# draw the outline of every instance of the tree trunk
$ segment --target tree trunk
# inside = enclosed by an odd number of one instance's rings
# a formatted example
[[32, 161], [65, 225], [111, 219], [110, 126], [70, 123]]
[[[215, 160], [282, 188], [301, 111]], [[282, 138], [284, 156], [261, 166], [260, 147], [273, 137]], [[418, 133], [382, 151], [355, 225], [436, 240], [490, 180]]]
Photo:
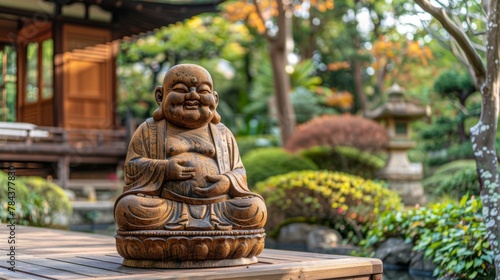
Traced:
[[269, 51], [271, 60], [275, 90], [276, 103], [282, 143], [284, 145], [294, 132], [296, 123], [294, 110], [291, 102], [290, 93], [290, 81], [288, 73], [285, 70], [287, 63], [285, 44], [279, 44], [279, 41], [270, 41], [270, 49]]
[[461, 144], [465, 143], [468, 139], [467, 138], [465, 127], [465, 118], [464, 118], [460, 120], [459, 121], [457, 127], [459, 138], [459, 143]]
[[480, 120], [475, 126], [471, 128], [471, 139], [473, 146], [474, 156], [476, 160], [480, 187], [481, 198], [483, 205], [483, 215], [488, 232], [488, 238], [495, 256], [494, 261], [497, 278], [498, 280], [500, 277], [500, 207], [499, 203], [500, 197], [500, 191], [498, 167], [498, 162], [496, 152], [495, 143], [499, 112], [500, 76], [499, 65], [500, 53], [500, 31], [497, 23], [500, 17], [496, 11], [500, 11], [500, 1], [496, 0], [487, 1], [488, 7], [484, 7], [488, 13], [487, 25], [488, 25], [487, 37], [486, 72], [487, 73], [485, 81], [479, 85], [482, 96], [482, 106]]
[[[369, 109], [367, 96], [364, 91], [363, 84], [363, 69], [361, 59], [357, 56], [353, 56], [353, 65], [354, 83], [356, 95], [361, 109], [364, 115], [367, 113]], [[359, 36], [355, 36], [354, 40], [354, 44], [356, 49], [360, 49], [361, 45]]]
[[[291, 88], [289, 75], [286, 71], [287, 61], [287, 54], [293, 50], [292, 21], [293, 12], [291, 10], [291, 2], [284, 3], [284, 0], [276, 0], [278, 12], [277, 19], [278, 33], [273, 37], [266, 33], [266, 37], [270, 45], [269, 51], [273, 73], [273, 77], [275, 88], [276, 103], [282, 143], [284, 145], [294, 132], [296, 123], [294, 110], [291, 102], [290, 91]], [[260, 11], [259, 6], [256, 1], [255, 6], [262, 19], [262, 14]]]
[[471, 139], [473, 146], [474, 156], [476, 161], [480, 187], [481, 200], [483, 204], [483, 215], [489, 234], [488, 238], [494, 252], [495, 258], [496, 275], [500, 277], [500, 216], [499, 214], [500, 208], [498, 203], [500, 191], [498, 168], [498, 162], [496, 154], [495, 143], [498, 113], [498, 102], [499, 88], [498, 79], [494, 79], [498, 81], [492, 83], [488, 86], [484, 86], [481, 91], [483, 96], [481, 117], [479, 121], [475, 126], [471, 128]]

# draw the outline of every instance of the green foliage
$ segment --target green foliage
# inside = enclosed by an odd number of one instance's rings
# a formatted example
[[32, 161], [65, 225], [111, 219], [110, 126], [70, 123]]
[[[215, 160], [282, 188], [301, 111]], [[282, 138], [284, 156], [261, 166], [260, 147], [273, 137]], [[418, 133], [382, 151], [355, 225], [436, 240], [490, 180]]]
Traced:
[[419, 132], [420, 136], [424, 141], [423, 149], [427, 151], [434, 151], [449, 147], [449, 144], [455, 142], [456, 134], [456, 128], [458, 124], [455, 119], [447, 116], [438, 116], [431, 124], [421, 128]]
[[457, 160], [444, 165], [438, 168], [433, 175], [427, 178], [422, 182], [426, 192], [435, 196], [441, 196], [445, 195], [457, 199], [467, 194], [472, 195], [479, 195], [479, 184], [477, 177], [476, 164], [474, 160]]
[[339, 146], [345, 146], [354, 147], [361, 150], [374, 152], [382, 150], [388, 143], [388, 137], [385, 129], [377, 123], [369, 119], [345, 114], [346, 115], [325, 115], [313, 119], [297, 127], [296, 131], [290, 138], [285, 146], [288, 151], [296, 151], [316, 146], [328, 146], [332, 147]]
[[307, 170], [316, 170], [318, 169], [315, 163], [309, 159], [303, 157], [299, 155], [289, 153], [281, 148], [260, 148], [249, 152], [243, 156], [242, 160], [246, 170], [248, 185], [251, 187], [257, 183], [275, 175], [284, 174], [292, 171]]
[[123, 120], [129, 115], [138, 118], [150, 117], [157, 105], [154, 100], [154, 88], [162, 83], [163, 75], [170, 66], [181, 63], [193, 62], [204, 66], [212, 75], [215, 87], [220, 97], [228, 106], [221, 105], [219, 111], [226, 120], [227, 125], [232, 126], [230, 122], [233, 117], [229, 108], [237, 111], [240, 94], [247, 90], [247, 82], [246, 75], [242, 74], [242, 61], [248, 53], [247, 44], [253, 42], [253, 38], [248, 32], [245, 26], [240, 23], [231, 23], [221, 17], [206, 14], [202, 16], [195, 16], [183, 22], [179, 22], [160, 29], [153, 34], [141, 37], [134, 41], [125, 42], [121, 44], [121, 51], [118, 61], [118, 76], [119, 80], [118, 97], [118, 110]]
[[445, 95], [449, 95], [454, 94], [456, 95], [464, 91], [470, 90], [474, 91], [475, 87], [472, 79], [468, 73], [461, 74], [455, 70], [449, 70], [439, 75], [435, 82], [434, 87], [435, 91], [441, 94]]
[[[312, 60], [306, 59], [295, 65], [292, 73], [290, 73], [290, 79], [292, 90], [291, 100], [295, 111], [297, 122], [302, 123], [313, 117], [326, 113], [333, 113], [332, 109], [325, 107], [322, 99], [313, 92], [322, 82], [320, 77], [315, 76], [314, 65]], [[257, 66], [255, 79], [251, 87], [250, 96], [251, 102], [242, 110], [247, 114], [265, 114], [268, 110], [270, 97], [273, 96], [275, 90], [271, 65], [269, 59], [263, 59], [262, 63]]]
[[[266, 227], [273, 229], [290, 219], [301, 217], [310, 221], [315, 221], [323, 223], [327, 221], [336, 226], [346, 239], [355, 243], [362, 238], [363, 226], [372, 222], [377, 218], [377, 214], [386, 211], [394, 211], [402, 208], [400, 197], [394, 192], [386, 188], [380, 183], [344, 173], [327, 171], [298, 171], [275, 176], [257, 184], [255, 190], [264, 197], [268, 208], [268, 220]], [[351, 229], [355, 232], [345, 232], [346, 228]]]
[[385, 212], [371, 227], [366, 239], [361, 242], [366, 248], [371, 248], [390, 237], [403, 237], [414, 244], [413, 250], [424, 252], [425, 259], [431, 259], [437, 266], [434, 272], [434, 276], [445, 277], [443, 276], [455, 277], [459, 279], [492, 279], [494, 271], [493, 260], [494, 254], [487, 238], [488, 233], [481, 214], [482, 209], [481, 200], [464, 196], [458, 204], [452, 201], [440, 203], [421, 208], [395, 212]]
[[323, 103], [323, 99], [313, 92], [309, 90], [304, 87], [298, 87], [291, 93], [291, 99], [295, 114], [296, 114], [296, 120], [298, 124], [304, 123], [315, 117], [319, 116], [323, 114], [328, 114], [335, 113], [334, 109], [326, 107]]
[[242, 157], [249, 152], [255, 149], [269, 147], [275, 147], [279, 146], [279, 140], [276, 136], [268, 135], [252, 135], [248, 136], [241, 136], [236, 138], [238, 144], [239, 152]]
[[[17, 218], [19, 223], [23, 221], [25, 216], [29, 215], [29, 208], [33, 206], [36, 200], [24, 184], [20, 180], [11, 181], [15, 185], [10, 184], [11, 187], [14, 187], [15, 193], [14, 200]], [[9, 183], [7, 174], [0, 170], [0, 186], [2, 189], [0, 194], [0, 198], [2, 203], [2, 207], [0, 209], [0, 218], [2, 222], [8, 221], [9, 212], [8, 213], [9, 191], [12, 192], [13, 188], [9, 189]]]
[[[15, 212], [17, 219], [16, 224], [38, 226], [56, 226], [58, 217], [70, 215], [72, 210], [69, 199], [64, 191], [58, 186], [39, 177], [17, 177], [14, 183], [15, 193], [14, 201], [15, 203]], [[0, 208], [0, 218], [2, 222], [7, 222], [9, 217], [8, 208], [8, 191], [13, 191], [12, 189], [8, 190], [8, 178], [6, 173], [0, 171], [0, 182], [2, 189], [0, 196], [2, 203], [2, 208]]]
[[311, 148], [302, 150], [299, 154], [314, 161], [320, 169], [324, 169], [334, 171], [344, 172], [349, 174], [361, 176], [365, 178], [374, 178], [377, 171], [384, 167], [385, 161], [379, 157], [367, 152], [362, 151], [352, 147], [339, 146], [333, 147], [318, 146]]
[[[468, 141], [461, 144], [453, 144], [448, 147], [437, 152], [435, 151], [431, 152], [431, 156], [428, 156], [425, 162], [430, 166], [439, 166], [448, 163], [452, 161], [463, 159], [473, 159], [472, 142]], [[500, 151], [500, 139], [497, 135], [496, 143], [497, 151], [497, 155]]]
[[469, 132], [471, 126], [475, 125], [480, 112], [480, 99], [478, 94], [474, 95], [475, 88], [469, 74], [461, 74], [453, 70], [442, 73], [435, 82], [435, 89], [441, 96], [434, 96], [433, 105], [433, 116], [430, 124], [417, 126], [419, 148], [430, 153], [425, 163], [431, 166], [441, 165], [454, 160], [461, 159], [468, 159], [473, 158], [473, 155]]
[[40, 224], [50, 225], [54, 223], [54, 219], [56, 219], [58, 214], [70, 214], [72, 210], [69, 198], [62, 188], [55, 184], [44, 179], [40, 177], [24, 177], [20, 178], [30, 191], [35, 193], [39, 195], [47, 203], [48, 207], [44, 208], [44, 212], [45, 216], [40, 220]]
[[290, 79], [292, 88], [296, 88], [301, 87], [311, 90], [315, 89], [318, 86], [322, 84], [322, 80], [319, 76], [315, 76], [315, 70], [313, 61], [310, 59], [305, 59], [295, 65], [293, 71], [290, 75]]
[[119, 82], [117, 110], [122, 120], [124, 120], [128, 117], [133, 117], [141, 119], [145, 119], [152, 116], [153, 111], [158, 107], [154, 98], [154, 93], [151, 89], [151, 82], [147, 82], [152, 78], [152, 72], [139, 65], [135, 67], [131, 66], [123, 66], [118, 69], [118, 78]]
[[271, 96], [273, 96], [274, 92], [273, 74], [270, 61], [268, 57], [262, 57], [260, 63], [256, 66], [254, 80], [250, 87], [249, 96], [250, 102], [243, 110], [244, 113], [249, 114], [258, 114], [267, 113], [268, 101]]

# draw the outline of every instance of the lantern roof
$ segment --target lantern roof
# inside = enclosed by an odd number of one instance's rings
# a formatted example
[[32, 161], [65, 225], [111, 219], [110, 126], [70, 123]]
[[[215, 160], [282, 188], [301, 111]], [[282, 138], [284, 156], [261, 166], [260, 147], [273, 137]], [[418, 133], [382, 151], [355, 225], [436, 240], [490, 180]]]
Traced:
[[430, 108], [427, 106], [421, 106], [410, 102], [405, 99], [405, 90], [396, 83], [387, 90], [388, 100], [383, 104], [377, 108], [372, 111], [367, 113], [366, 117], [377, 120], [390, 118], [397, 119], [416, 119], [430, 115]]

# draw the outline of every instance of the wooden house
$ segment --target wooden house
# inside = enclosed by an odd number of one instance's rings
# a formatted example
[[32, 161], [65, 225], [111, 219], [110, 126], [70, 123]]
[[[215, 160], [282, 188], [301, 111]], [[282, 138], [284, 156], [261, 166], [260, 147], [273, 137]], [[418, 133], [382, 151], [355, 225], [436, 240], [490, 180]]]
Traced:
[[[0, 167], [17, 166], [19, 174], [53, 176], [64, 186], [68, 179], [91, 178], [103, 178], [123, 161], [126, 150], [126, 133], [118, 124], [116, 110], [116, 99], [117, 85], [116, 60], [119, 50], [119, 42], [123, 38], [142, 34], [203, 12], [215, 11], [218, 0], [9, 0], [1, 0], [0, 5], [0, 31], [1, 77], [0, 82], [2, 113], [0, 121]], [[7, 98], [12, 98], [13, 91], [16, 99], [9, 103]]]

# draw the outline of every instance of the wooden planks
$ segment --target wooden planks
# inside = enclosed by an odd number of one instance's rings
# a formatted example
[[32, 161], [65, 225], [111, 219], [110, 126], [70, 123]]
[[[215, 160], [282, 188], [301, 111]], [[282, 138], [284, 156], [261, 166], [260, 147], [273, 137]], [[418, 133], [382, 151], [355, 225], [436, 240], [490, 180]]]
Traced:
[[[133, 279], [242, 279], [330, 279], [345, 280], [349, 279], [364, 280], [381, 280], [382, 270], [382, 261], [375, 259], [321, 254], [267, 249], [258, 257], [259, 263], [253, 265], [204, 269], [147, 269], [133, 268], [122, 266], [122, 258], [116, 253], [114, 237], [40, 228], [16, 226], [16, 272], [11, 272], [5, 268], [11, 267], [4, 260], [0, 260], [0, 279], [118, 279], [122, 280]], [[0, 255], [6, 256], [7, 246], [0, 246]]]

